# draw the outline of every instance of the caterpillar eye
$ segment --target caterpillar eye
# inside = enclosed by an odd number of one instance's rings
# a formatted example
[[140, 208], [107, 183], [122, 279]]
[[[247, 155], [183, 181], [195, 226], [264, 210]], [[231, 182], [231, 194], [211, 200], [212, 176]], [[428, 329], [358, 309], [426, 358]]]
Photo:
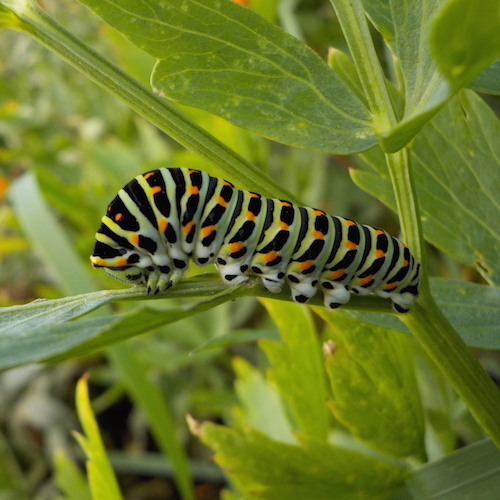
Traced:
[[279, 293], [286, 280], [295, 302], [305, 303], [319, 290], [323, 293], [325, 306], [332, 309], [346, 303], [352, 294], [376, 294], [392, 301], [395, 312], [404, 313], [411, 308], [419, 293], [419, 265], [404, 244], [383, 230], [360, 224], [350, 219], [329, 215], [321, 210], [299, 206], [287, 201], [265, 198], [255, 193], [236, 189], [231, 183], [196, 170], [180, 168], [159, 168], [138, 176], [123, 187], [107, 208], [107, 214], [98, 230], [91, 262], [94, 267], [102, 267], [110, 275], [126, 283], [146, 285], [149, 294], [162, 293], [180, 280], [190, 259], [201, 265], [215, 263], [223, 281], [230, 287], [246, 281], [251, 273], [272, 293]]

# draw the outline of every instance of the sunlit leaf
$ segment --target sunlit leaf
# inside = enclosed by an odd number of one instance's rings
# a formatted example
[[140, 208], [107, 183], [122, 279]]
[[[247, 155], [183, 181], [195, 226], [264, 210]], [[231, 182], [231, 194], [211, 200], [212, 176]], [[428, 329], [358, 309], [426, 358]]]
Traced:
[[76, 401], [78, 414], [80, 422], [86, 435], [75, 433], [76, 438], [83, 449], [87, 457], [87, 471], [93, 500], [121, 500], [122, 498], [116, 478], [108, 459], [90, 403], [86, 378], [81, 378], [77, 385]]
[[330, 406], [336, 418], [348, 428], [351, 434], [378, 451], [397, 457], [415, 456], [421, 459], [425, 458], [424, 436], [425, 430], [423, 413], [416, 379], [411, 338], [400, 333], [380, 327], [371, 326], [341, 315], [326, 316], [330, 326], [329, 336], [333, 335], [335, 345], [326, 357], [325, 362], [332, 386], [333, 396]]
[[313, 322], [308, 310], [285, 302], [265, 300], [264, 304], [280, 331], [282, 342], [264, 339], [259, 343], [271, 362], [272, 367], [269, 371], [269, 376], [275, 383], [290, 406], [301, 431], [320, 440], [325, 440], [327, 433], [327, 417], [325, 403], [326, 394], [321, 349], [316, 334]]
[[67, 454], [63, 449], [56, 449], [54, 453], [54, 479], [57, 486], [64, 495], [64, 500], [92, 500], [92, 495], [88, 484], [79, 468]]
[[350, 153], [365, 150], [377, 142], [367, 109], [317, 54], [302, 43], [253, 11], [240, 6], [230, 0], [169, 0], [162, 2], [125, 0], [117, 4], [107, 0], [81, 0], [104, 20], [123, 33], [133, 43], [159, 60], [153, 72], [152, 81], [154, 87], [168, 98], [218, 114], [235, 124], [280, 142], [309, 149], [335, 153]]
[[288, 417], [283, 401], [275, 387], [254, 367], [248, 362], [242, 358], [234, 358], [233, 365], [237, 378], [235, 382], [235, 389], [240, 405], [235, 412], [242, 425], [248, 425], [271, 438], [280, 441], [296, 445], [297, 441], [293, 434], [293, 429]]
[[244, 432], [208, 423], [200, 425], [192, 423], [191, 427], [205, 443], [216, 451], [215, 460], [230, 476], [240, 491], [265, 500], [274, 500], [278, 499], [297, 500], [311, 499], [320, 500], [331, 500], [333, 493], [336, 500], [380, 500], [399, 490], [406, 472], [405, 467], [396, 463], [392, 463], [348, 449], [338, 447], [301, 436], [301, 447], [275, 441], [248, 427]]

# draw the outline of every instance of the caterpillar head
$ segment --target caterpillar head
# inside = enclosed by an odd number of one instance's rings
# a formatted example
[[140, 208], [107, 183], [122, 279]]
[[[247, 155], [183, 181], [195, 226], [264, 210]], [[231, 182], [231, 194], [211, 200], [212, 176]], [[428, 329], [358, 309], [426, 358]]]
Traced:
[[92, 254], [90, 258], [91, 264], [94, 268], [103, 268], [107, 274], [120, 281], [130, 284], [146, 284], [148, 277], [148, 273], [146, 268], [149, 263], [141, 262], [141, 257], [133, 250], [107, 244], [97, 240]]

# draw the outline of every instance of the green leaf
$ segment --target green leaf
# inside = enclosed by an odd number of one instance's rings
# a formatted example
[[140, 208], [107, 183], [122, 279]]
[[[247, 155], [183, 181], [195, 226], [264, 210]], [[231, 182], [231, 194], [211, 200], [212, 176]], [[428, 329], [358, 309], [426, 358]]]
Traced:
[[[6, 328], [0, 331], [0, 369], [17, 366], [22, 364], [47, 360], [56, 361], [77, 355], [87, 354], [156, 328], [182, 319], [209, 309], [234, 298], [234, 289], [226, 288], [223, 292], [210, 299], [176, 307], [163, 311], [143, 306], [124, 315], [81, 319], [68, 322], [61, 322], [60, 318], [65, 316], [63, 307], [53, 319], [49, 313], [40, 314], [37, 306], [34, 312], [30, 310], [30, 305], [4, 309], [5, 317], [12, 328]], [[82, 311], [70, 303], [70, 314]], [[96, 294], [98, 301], [102, 302], [102, 295]], [[46, 301], [43, 305], [47, 306], [51, 301]]]
[[429, 463], [412, 470], [406, 482], [414, 500], [457, 500], [462, 499], [493, 500], [497, 497], [500, 490], [500, 452], [491, 440], [484, 440], [461, 449], [437, 461]]
[[443, 4], [433, 21], [430, 33], [430, 39], [431, 51], [441, 73], [445, 75], [453, 90], [455, 91], [468, 84], [483, 70], [495, 61], [500, 54], [500, 0], [449, 0]]
[[378, 451], [396, 457], [404, 457], [413, 456], [423, 460], [425, 456], [424, 434], [425, 430], [423, 413], [415, 373], [412, 339], [400, 333], [380, 327], [371, 326], [341, 315], [327, 316], [335, 345], [331, 344], [325, 361], [333, 392], [333, 399], [330, 403], [330, 407], [338, 420], [350, 430], [351, 434]]
[[480, 92], [493, 94], [500, 95], [500, 60], [497, 60], [490, 66], [485, 70], [478, 75], [467, 87]]
[[251, 10], [244, 8], [229, 0], [168, 0], [164, 2], [124, 0], [118, 5], [107, 0], [81, 0], [104, 20], [120, 31], [133, 43], [159, 60], [153, 72], [152, 83], [157, 90], [170, 99], [207, 110], [223, 117], [235, 124], [282, 143], [309, 149], [333, 153], [350, 153], [366, 150], [377, 142], [367, 109], [319, 57], [309, 48]]
[[57, 278], [61, 287], [69, 294], [84, 293], [94, 288], [88, 273], [83, 270], [81, 261], [76, 254], [66, 233], [62, 231], [58, 222], [43, 198], [36, 182], [36, 178], [31, 174], [25, 174], [12, 182], [9, 191], [9, 197], [12, 203], [17, 217], [20, 221], [27, 235], [35, 245], [35, 249], [53, 276]]
[[364, 500], [380, 500], [399, 490], [406, 472], [405, 467], [354, 451], [303, 437], [301, 441], [302, 446], [295, 446], [275, 441], [250, 428], [239, 431], [210, 423], [198, 424], [191, 422], [191, 428], [205, 443], [216, 451], [215, 460], [229, 475], [239, 489], [253, 498], [260, 498], [264, 500], [302, 500], [306, 499], [323, 500]]
[[183, 447], [177, 436], [176, 422], [165, 400], [164, 396], [158, 387], [148, 379], [148, 367], [138, 356], [131, 345], [124, 343], [120, 343], [108, 351], [114, 370], [137, 405], [145, 414], [151, 427], [151, 431], [158, 446], [172, 462], [175, 475], [175, 480], [183, 500], [194, 500], [194, 494], [192, 480], [189, 469], [188, 460]]
[[[500, 349], [500, 289], [463, 281], [437, 278], [430, 279], [432, 293], [441, 309], [467, 345], [485, 349]], [[373, 325], [377, 325], [408, 333], [410, 332], [403, 324], [396, 315], [380, 314], [348, 310], [343, 308], [335, 312], [330, 312], [322, 307], [314, 307], [315, 312], [326, 319], [328, 314], [337, 315], [345, 315]]]
[[82, 376], [77, 385], [76, 403], [79, 419], [86, 435], [75, 433], [75, 436], [86, 455], [88, 459], [86, 463], [88, 476], [93, 500], [121, 500], [122, 498], [115, 475], [107, 457], [106, 453], [93, 412], [91, 408], [88, 392], [87, 379]]
[[225, 347], [236, 344], [250, 342], [266, 338], [277, 340], [280, 339], [279, 333], [272, 329], [240, 329], [232, 332], [228, 334], [222, 335], [209, 340], [196, 348], [190, 354], [198, 353], [200, 351]]
[[[405, 91], [406, 108], [403, 118], [396, 126], [382, 135], [380, 145], [387, 152], [394, 152], [406, 145], [461, 87], [465, 86], [499, 56], [500, 25], [498, 0], [487, 0], [487, 6], [483, 1], [453, 0], [444, 3], [440, 0], [423, 1], [419, 0], [363, 0], [364, 8], [373, 23], [382, 34], [397, 59], [403, 80], [400, 85]], [[461, 68], [460, 75], [451, 75], [456, 70], [458, 64]]]
[[54, 453], [54, 479], [57, 486], [64, 495], [64, 500], [93, 500], [89, 486], [86, 481], [84, 476], [78, 467], [63, 449], [56, 449]]
[[[419, 0], [389, 1], [389, 11], [385, 1], [379, 8], [377, 0], [365, 0], [364, 5], [370, 4], [370, 12], [374, 21], [381, 32], [388, 35], [389, 46], [398, 60], [403, 80], [400, 85], [405, 91], [405, 113], [401, 121], [392, 129], [383, 134], [381, 141], [381, 145], [386, 152], [394, 152], [400, 149], [410, 141], [420, 130], [441, 108], [452, 95], [444, 76], [440, 74], [431, 55], [428, 41], [429, 31], [429, 23], [440, 4], [440, 0], [433, 0], [426, 2]], [[389, 38], [392, 34], [388, 29], [391, 19], [395, 36]], [[379, 16], [372, 15], [374, 11], [379, 12]]]
[[297, 440], [294, 436], [281, 398], [275, 387], [267, 381], [259, 371], [243, 358], [233, 358], [233, 368], [237, 376], [235, 384], [235, 389], [240, 405], [237, 413], [238, 421], [242, 421], [242, 425], [248, 425], [260, 432], [275, 440], [291, 444], [296, 444]]
[[390, 43], [394, 37], [395, 31], [394, 24], [392, 19], [391, 4], [391, 0], [362, 0], [363, 7], [367, 15], [373, 24], [382, 35], [386, 43]]
[[288, 303], [272, 300], [264, 300], [263, 302], [273, 320], [279, 328], [282, 342], [264, 339], [259, 343], [271, 363], [272, 367], [269, 371], [269, 378], [274, 381], [283, 396], [289, 404], [301, 431], [319, 440], [325, 440], [327, 436], [327, 414], [325, 404], [326, 393], [321, 350], [311, 316], [307, 308]]
[[[472, 91], [463, 91], [429, 124], [415, 140], [412, 153], [413, 169], [421, 211], [425, 238], [448, 255], [463, 263], [476, 268], [489, 283], [500, 285], [500, 205], [498, 195], [500, 188], [500, 123], [489, 107]], [[363, 156], [372, 168], [352, 171], [353, 180], [362, 188], [374, 194], [391, 208], [395, 208], [392, 188], [381, 151], [372, 150]]]
[[357, 71], [356, 67], [347, 54], [336, 48], [333, 47], [329, 49], [328, 58], [328, 65], [334, 70], [336, 74], [355, 94], [363, 103], [364, 105], [369, 106], [365, 96], [360, 78]]

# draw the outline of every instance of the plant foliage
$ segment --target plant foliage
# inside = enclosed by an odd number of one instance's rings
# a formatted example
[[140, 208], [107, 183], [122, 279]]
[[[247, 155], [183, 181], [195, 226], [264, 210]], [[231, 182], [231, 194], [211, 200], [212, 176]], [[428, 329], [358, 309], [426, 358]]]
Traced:
[[[181, 414], [189, 412], [226, 421], [224, 425], [187, 418], [191, 432], [211, 448], [231, 487], [222, 494], [225, 499], [441, 499], [492, 498], [500, 491], [500, 392], [467, 347], [500, 350], [500, 213], [499, 122], [493, 108], [473, 91], [500, 94], [500, 2], [496, 0], [332, 0], [321, 5], [330, 16], [328, 30], [344, 34], [326, 59], [300, 40], [304, 16], [293, 2], [210, 0], [80, 0], [107, 25], [95, 50], [73, 33], [71, 15], [60, 24], [32, 0], [0, 0], [0, 26], [28, 34], [103, 88], [87, 87], [57, 59], [44, 60], [39, 74], [25, 67], [18, 83], [8, 79], [0, 85], [0, 161], [0, 199], [10, 200], [0, 207], [0, 270], [12, 282], [43, 277], [47, 299], [16, 305], [0, 299], [0, 369], [36, 362], [56, 361], [103, 352], [112, 366], [115, 391], [125, 391], [146, 417], [158, 448], [170, 458], [176, 486], [183, 500], [194, 499], [193, 475], [199, 470], [178, 439]], [[327, 311], [312, 299], [312, 309], [291, 304], [286, 292], [273, 297], [253, 281], [235, 288], [222, 287], [214, 273], [191, 277], [165, 294], [145, 302], [143, 289], [96, 291], [95, 278], [85, 261], [104, 206], [121, 185], [144, 169], [175, 165], [201, 168], [265, 195], [328, 206], [335, 199], [335, 211], [352, 208], [352, 185], [339, 174], [330, 175], [326, 155], [352, 155], [350, 174], [354, 183], [398, 213], [403, 238], [422, 263], [422, 295], [408, 315], [394, 315], [384, 299], [358, 296], [338, 311]], [[88, 484], [61, 452], [55, 454], [55, 479], [64, 498], [122, 498], [89, 404], [86, 381], [78, 382], [77, 408], [85, 434], [77, 437], [88, 458]], [[28, 495], [19, 478], [8, 471], [7, 457], [0, 478], [1, 490]], [[76, 31], [87, 41], [96, 35], [84, 31], [96, 21], [81, 9]], [[464, 402], [477, 424], [468, 424], [465, 409], [457, 427], [453, 416]], [[152, 382], [148, 373], [161, 373], [170, 390]], [[196, 155], [191, 155], [157, 133], [158, 128]], [[376, 48], [367, 19], [382, 37]], [[234, 370], [234, 392], [225, 376], [229, 365]], [[53, 86], [39, 84], [46, 77], [62, 90], [54, 96]], [[122, 70], [102, 54], [116, 53]], [[293, 148], [277, 147], [246, 130]], [[258, 354], [244, 346], [258, 339]], [[454, 452], [458, 436], [468, 445]], [[15, 99], [30, 102], [31, 115]], [[252, 301], [257, 295], [268, 316]], [[498, 360], [488, 368], [499, 376]], [[11, 53], [7, 64], [22, 64]], [[320, 36], [319, 51], [326, 49], [325, 37]], [[27, 255], [27, 241], [38, 257]], [[294, 36], [273, 23], [278, 19]], [[101, 275], [101, 288], [112, 284]], [[30, 44], [29, 54], [43, 49]], [[149, 72], [154, 93], [146, 86]], [[188, 369], [191, 377], [177, 375]]]

